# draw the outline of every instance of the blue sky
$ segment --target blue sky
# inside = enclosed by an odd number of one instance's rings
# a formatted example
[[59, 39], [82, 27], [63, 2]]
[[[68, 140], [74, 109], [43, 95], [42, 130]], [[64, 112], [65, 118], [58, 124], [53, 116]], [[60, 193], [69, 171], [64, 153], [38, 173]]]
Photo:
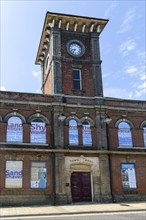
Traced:
[[146, 71], [145, 67], [146, 47], [146, 1], [144, 0], [96, 0], [92, 1], [84, 0], [59, 0], [47, 1], [39, 0], [31, 0], [27, 1], [23, 0], [16, 1], [10, 0], [0, 0], [1, 4], [1, 14], [0, 23], [1, 29], [0, 62], [0, 84], [1, 90], [15, 91], [22, 92], [40, 93], [41, 81], [40, 66], [35, 65], [35, 61], [40, 40], [45, 17], [47, 11], [93, 17], [106, 19], [110, 20], [100, 36], [100, 46], [102, 65], [102, 69], [104, 96], [128, 99], [146, 100]]

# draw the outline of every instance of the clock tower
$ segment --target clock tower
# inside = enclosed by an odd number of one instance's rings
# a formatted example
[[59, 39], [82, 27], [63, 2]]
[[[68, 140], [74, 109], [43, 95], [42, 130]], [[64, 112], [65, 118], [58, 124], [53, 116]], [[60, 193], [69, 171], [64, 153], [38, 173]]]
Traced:
[[102, 79], [101, 66], [100, 51], [99, 42], [99, 37], [101, 33], [108, 21], [109, 20], [88, 17], [84, 17], [72, 15], [53, 13], [47, 12], [45, 20], [41, 38], [36, 60], [36, 64], [41, 65], [42, 71], [42, 90], [43, 94], [49, 94], [53, 95], [55, 94], [74, 95], [81, 96], [92, 97], [96, 96], [101, 97], [103, 96]]

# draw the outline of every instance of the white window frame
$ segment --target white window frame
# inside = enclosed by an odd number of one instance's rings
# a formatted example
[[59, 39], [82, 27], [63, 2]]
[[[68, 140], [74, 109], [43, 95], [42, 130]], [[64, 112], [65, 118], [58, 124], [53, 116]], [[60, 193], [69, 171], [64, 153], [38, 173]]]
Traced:
[[[73, 89], [76, 90], [80, 90], [78, 91], [82, 90], [82, 83], [81, 74], [81, 70], [79, 69], [73, 69], [72, 71], [73, 85]], [[73, 76], [73, 71], [78, 71], [79, 73], [79, 80], [74, 79]], [[74, 81], [79, 81], [80, 83], [80, 89], [78, 89], [74, 88]]]

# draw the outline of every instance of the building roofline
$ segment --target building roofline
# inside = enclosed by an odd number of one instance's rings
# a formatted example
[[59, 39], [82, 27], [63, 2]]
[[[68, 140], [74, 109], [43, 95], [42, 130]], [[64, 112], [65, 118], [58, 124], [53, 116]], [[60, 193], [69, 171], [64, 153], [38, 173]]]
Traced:
[[68, 17], [75, 17], [80, 18], [89, 19], [92, 20], [90, 19], [96, 20], [100, 20], [107, 21], [108, 23], [109, 19], [104, 19], [92, 17], [84, 16], [76, 15], [68, 14], [60, 13], [52, 12], [48, 11], [46, 14], [47, 17], [48, 14], [55, 15], [66, 16], [66, 17], [70, 16]]
[[[45, 33], [48, 26], [48, 19], [49, 21], [52, 19], [56, 19], [56, 22], [58, 22], [58, 27], [60, 19], [62, 22], [64, 19], [70, 22], [71, 22], [72, 19], [77, 20], [78, 18], [81, 22], [81, 20], [85, 22], [85, 25], [92, 25], [92, 23], [96, 24], [97, 27], [97, 22], [99, 23], [100, 29], [99, 33], [97, 34], [100, 34], [109, 20], [108, 19], [104, 19], [92, 17], [83, 16], [67, 14], [59, 13], [49, 12], [49, 10], [46, 14], [43, 27], [41, 36], [39, 45], [35, 62], [35, 64], [40, 64], [40, 58], [43, 48], [43, 46], [45, 42]], [[50, 16], [50, 20], [49, 20], [49, 16]], [[88, 28], [89, 30], [89, 27]]]

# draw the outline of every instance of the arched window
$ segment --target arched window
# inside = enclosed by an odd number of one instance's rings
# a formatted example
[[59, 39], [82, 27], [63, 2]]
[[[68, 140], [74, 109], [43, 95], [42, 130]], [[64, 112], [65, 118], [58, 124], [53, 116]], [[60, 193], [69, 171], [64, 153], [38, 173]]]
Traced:
[[130, 126], [127, 122], [123, 122], [123, 121], [119, 123], [118, 126], [118, 132], [119, 146], [130, 147], [132, 147], [133, 146], [132, 141], [131, 127]]
[[7, 133], [6, 138], [7, 142], [17, 142], [22, 143], [23, 141], [23, 130], [22, 121], [19, 117], [15, 116], [13, 116], [9, 118], [7, 122]]
[[69, 145], [78, 145], [79, 144], [78, 137], [78, 132], [77, 121], [73, 119], [72, 119], [70, 120], [69, 121]]
[[143, 127], [143, 133], [144, 145], [146, 148], [146, 123]]
[[41, 119], [37, 119], [39, 118], [32, 120], [31, 122], [30, 137], [30, 142], [33, 143], [39, 143], [46, 144], [46, 126], [45, 122]]
[[92, 146], [92, 140], [91, 129], [90, 124], [86, 121], [85, 120], [82, 124], [82, 135], [83, 145], [86, 146]]

